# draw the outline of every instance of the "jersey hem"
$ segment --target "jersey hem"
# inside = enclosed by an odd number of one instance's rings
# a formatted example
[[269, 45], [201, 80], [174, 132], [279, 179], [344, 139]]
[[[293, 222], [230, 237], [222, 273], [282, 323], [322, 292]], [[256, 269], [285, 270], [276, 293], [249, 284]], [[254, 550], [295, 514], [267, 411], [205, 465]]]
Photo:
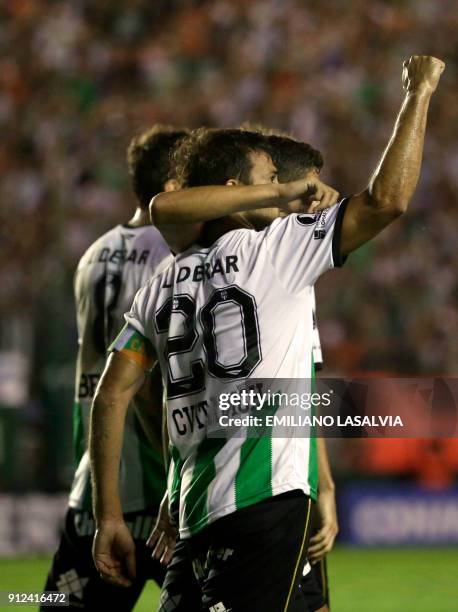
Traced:
[[[204, 518], [188, 527], [179, 529], [180, 538], [186, 539], [195, 535], [210, 524], [221, 518], [239, 510], [274, 496], [297, 489], [302, 491], [316, 501], [317, 494], [315, 489], [309, 485], [301, 485], [297, 483], [285, 483], [274, 488], [266, 489], [242, 500], [236, 504], [232, 503], [211, 512], [207, 514]], [[256, 501], [249, 501], [256, 497]]]

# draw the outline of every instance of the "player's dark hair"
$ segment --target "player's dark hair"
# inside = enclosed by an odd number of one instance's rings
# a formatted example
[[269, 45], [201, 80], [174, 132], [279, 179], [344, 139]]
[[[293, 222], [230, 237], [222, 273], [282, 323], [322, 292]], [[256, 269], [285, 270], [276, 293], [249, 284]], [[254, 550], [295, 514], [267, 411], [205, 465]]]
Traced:
[[244, 129], [254, 131], [266, 136], [271, 147], [271, 156], [277, 168], [279, 182], [282, 183], [297, 180], [301, 178], [314, 167], [320, 171], [324, 163], [321, 152], [315, 149], [309, 144], [299, 141], [290, 133], [274, 128], [269, 128], [259, 123], [245, 122], [240, 126]]
[[188, 130], [166, 125], [157, 124], [131, 140], [127, 150], [127, 163], [132, 186], [141, 207], [147, 209], [152, 197], [164, 190], [164, 185], [170, 178], [175, 178], [172, 172], [171, 154], [180, 141], [187, 135]]
[[324, 164], [322, 155], [319, 151], [314, 149], [308, 144], [283, 135], [272, 134], [267, 136], [272, 151], [271, 155], [274, 163], [277, 168], [279, 182], [283, 183], [300, 179], [309, 171], [313, 168], [320, 170]]
[[270, 148], [266, 137], [260, 133], [241, 129], [216, 129], [198, 128], [182, 141], [173, 153], [174, 167], [174, 173], [182, 187], [187, 187], [211, 185], [223, 185], [230, 179], [236, 179], [245, 184], [249, 183], [249, 178], [252, 167], [252, 163], [249, 156], [250, 152], [263, 151], [271, 155]]

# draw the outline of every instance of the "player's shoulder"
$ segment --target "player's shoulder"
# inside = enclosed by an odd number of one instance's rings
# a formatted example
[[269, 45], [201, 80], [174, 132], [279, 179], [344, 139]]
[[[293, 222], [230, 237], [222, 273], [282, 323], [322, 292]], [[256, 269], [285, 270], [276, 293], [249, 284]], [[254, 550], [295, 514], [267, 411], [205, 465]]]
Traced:
[[119, 242], [122, 226], [117, 225], [98, 237], [85, 251], [81, 257], [78, 264], [78, 269], [90, 263], [94, 263], [99, 258], [103, 257], [104, 250], [113, 248]]
[[137, 291], [134, 298], [134, 304], [133, 308], [138, 312], [150, 312], [155, 310], [157, 304], [162, 298], [167, 299], [171, 294], [173, 285], [174, 267], [174, 258], [171, 256], [165, 259], [158, 265], [156, 270], [151, 276]]
[[97, 262], [105, 263], [110, 256], [114, 253], [113, 258], [119, 260], [122, 256], [122, 252], [127, 249], [131, 253], [135, 250], [136, 258], [132, 254], [131, 260], [141, 262], [150, 266], [155, 266], [157, 262], [165, 258], [170, 254], [170, 250], [162, 235], [157, 228], [151, 225], [132, 227], [125, 225], [118, 224], [106, 232], [98, 238], [88, 247], [78, 263], [78, 269]]
[[143, 248], [147, 249], [156, 248], [168, 253], [170, 252], [170, 250], [162, 235], [156, 227], [152, 225], [148, 225], [132, 228], [126, 225], [118, 226], [119, 230], [126, 238], [131, 240], [131, 244], [137, 248]]
[[308, 233], [317, 239], [322, 238], [326, 235], [326, 231], [332, 226], [341, 213], [345, 211], [345, 206], [341, 206], [348, 200], [345, 198], [330, 207], [315, 213], [310, 213], [306, 212], [300, 213], [291, 213], [277, 218], [268, 226], [262, 232], [266, 238], [277, 236], [280, 241], [283, 238], [285, 233], [288, 234], [293, 233], [301, 236], [304, 232]]

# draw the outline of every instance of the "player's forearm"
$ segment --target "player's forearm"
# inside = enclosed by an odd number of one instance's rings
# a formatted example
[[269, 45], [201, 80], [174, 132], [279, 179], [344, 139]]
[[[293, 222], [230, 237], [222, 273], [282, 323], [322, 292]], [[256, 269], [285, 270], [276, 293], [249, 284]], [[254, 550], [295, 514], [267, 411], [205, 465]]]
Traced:
[[91, 463], [91, 472], [93, 488], [93, 509], [96, 523], [122, 517], [122, 511], [119, 493], [119, 468], [123, 439], [124, 424], [127, 406], [105, 396], [102, 392], [95, 395], [91, 415], [89, 444]]
[[416, 187], [420, 173], [428, 108], [432, 92], [425, 89], [417, 91], [407, 92], [395, 124], [394, 131], [377, 168], [371, 178], [367, 192], [371, 204], [387, 211], [391, 210], [395, 214], [400, 214], [405, 211]]
[[152, 223], [161, 229], [161, 226], [199, 223], [209, 221], [236, 213], [253, 210], [261, 208], [278, 207], [297, 197], [293, 183], [281, 185], [271, 183], [263, 185], [249, 185], [196, 187], [178, 191], [161, 193], [154, 197], [150, 205], [150, 211]]
[[327, 451], [326, 440], [320, 437], [317, 440], [318, 468], [318, 482], [320, 491], [328, 490], [335, 490], [335, 484], [333, 479], [329, 460]]

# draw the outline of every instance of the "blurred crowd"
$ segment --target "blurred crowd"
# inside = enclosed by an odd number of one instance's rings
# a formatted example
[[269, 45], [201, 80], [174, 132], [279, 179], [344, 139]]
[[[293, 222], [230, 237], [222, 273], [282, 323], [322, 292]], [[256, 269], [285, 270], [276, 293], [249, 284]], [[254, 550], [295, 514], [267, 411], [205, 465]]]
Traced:
[[[215, 0], [211, 1], [137, 0], [4, 0], [0, 7], [0, 213], [1, 217], [0, 300], [3, 321], [20, 312], [42, 330], [44, 316], [53, 318], [55, 325], [75, 326], [70, 283], [78, 259], [93, 240], [116, 223], [127, 220], [134, 204], [126, 174], [125, 151], [131, 136], [157, 121], [194, 127], [236, 125], [248, 120], [289, 131], [324, 152], [324, 178], [345, 195], [364, 188], [389, 136], [402, 98], [401, 63], [410, 54], [432, 54], [446, 61], [445, 75], [431, 106], [421, 181], [408, 214], [371, 244], [354, 254], [343, 272], [333, 272], [318, 283], [318, 314], [328, 372], [383, 370], [405, 374], [455, 374], [458, 361], [458, 262], [457, 235], [458, 149], [457, 131], [458, 6], [454, 0], [375, 0], [371, 2], [335, 0]], [[59, 357], [70, 362], [74, 357], [75, 345], [61, 343]]]

